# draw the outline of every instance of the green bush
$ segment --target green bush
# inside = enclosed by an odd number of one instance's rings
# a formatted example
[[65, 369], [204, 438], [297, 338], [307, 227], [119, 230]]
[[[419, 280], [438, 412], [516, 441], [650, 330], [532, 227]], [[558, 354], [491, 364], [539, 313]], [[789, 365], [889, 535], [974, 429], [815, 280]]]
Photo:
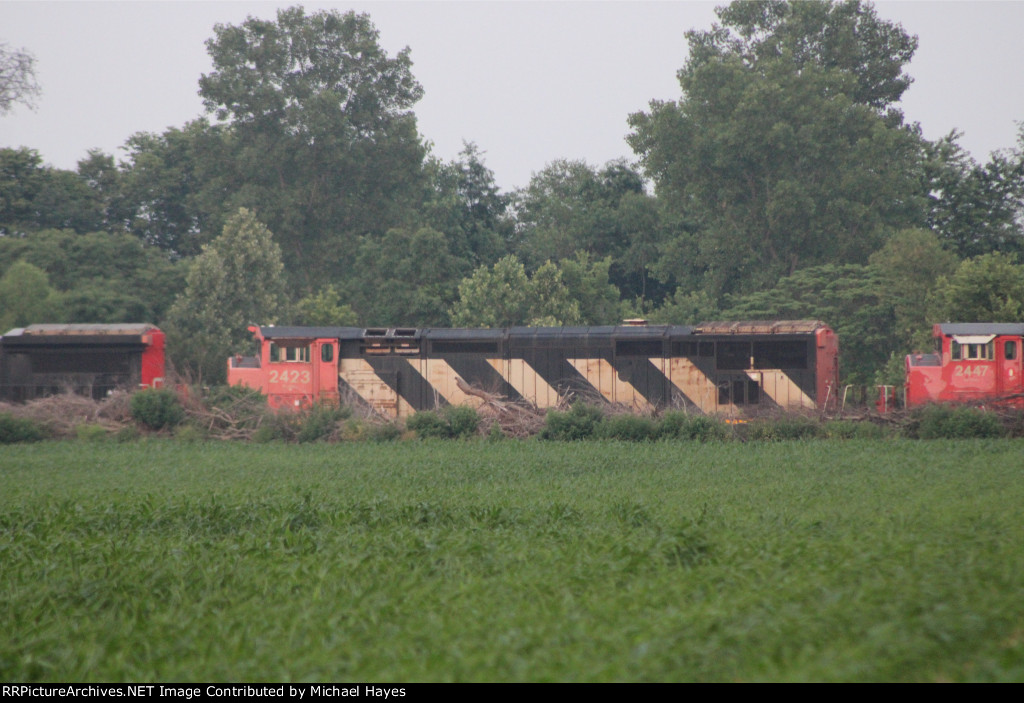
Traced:
[[438, 413], [434, 411], [418, 411], [407, 420], [407, 427], [416, 433], [419, 438], [449, 438], [451, 430], [449, 423]]
[[294, 438], [299, 442], [311, 442], [330, 437], [338, 428], [340, 422], [348, 418], [352, 412], [348, 408], [331, 403], [317, 403], [307, 410], [302, 411], [296, 419], [298, 428]]
[[748, 439], [758, 441], [778, 441], [808, 439], [820, 436], [822, 427], [811, 419], [798, 417], [776, 419], [762, 419], [748, 423], [746, 431]]
[[657, 426], [657, 437], [663, 439], [684, 439], [704, 442], [716, 440], [724, 440], [728, 435], [727, 429], [723, 423], [715, 418], [704, 415], [695, 415], [680, 411], [670, 411], [663, 414]]
[[301, 419], [299, 414], [287, 407], [286, 409], [270, 412], [263, 417], [262, 423], [255, 431], [251, 437], [254, 442], [263, 443], [275, 441], [293, 441], [301, 429]]
[[939, 439], [944, 438], [953, 439], [994, 438], [1003, 436], [1005, 432], [999, 419], [995, 414], [971, 407], [942, 405], [929, 405], [916, 412], [908, 426], [908, 434], [923, 439]]
[[596, 435], [603, 438], [630, 441], [646, 441], [652, 439], [656, 436], [656, 425], [651, 418], [630, 413], [605, 417], [597, 426]]
[[886, 431], [882, 426], [866, 421], [842, 420], [833, 420], [825, 423], [821, 429], [821, 436], [831, 439], [881, 439], [886, 437]]
[[0, 413], [0, 444], [7, 444], [23, 442], [33, 442], [45, 439], [49, 434], [43, 427], [28, 419], [15, 417], [9, 413]]
[[408, 429], [415, 431], [420, 438], [454, 438], [458, 439], [472, 437], [477, 433], [480, 421], [479, 415], [475, 409], [467, 406], [447, 406], [440, 411], [420, 411], [411, 416], [407, 422]]
[[448, 406], [442, 412], [443, 416], [449, 427], [450, 436], [453, 438], [468, 438], [476, 435], [480, 421], [479, 415], [474, 408], [466, 406]]
[[545, 417], [545, 424], [540, 434], [540, 439], [570, 441], [586, 439], [592, 436], [603, 418], [603, 414], [600, 407], [583, 403], [575, 403], [568, 412], [549, 410]]
[[179, 424], [184, 418], [184, 411], [176, 394], [168, 389], [146, 389], [132, 395], [130, 405], [131, 416], [138, 423], [151, 430], [160, 430], [166, 428], [172, 428]]
[[365, 436], [368, 441], [385, 442], [394, 441], [400, 438], [403, 432], [401, 424], [397, 422], [383, 422], [381, 423], [369, 423], [366, 430]]

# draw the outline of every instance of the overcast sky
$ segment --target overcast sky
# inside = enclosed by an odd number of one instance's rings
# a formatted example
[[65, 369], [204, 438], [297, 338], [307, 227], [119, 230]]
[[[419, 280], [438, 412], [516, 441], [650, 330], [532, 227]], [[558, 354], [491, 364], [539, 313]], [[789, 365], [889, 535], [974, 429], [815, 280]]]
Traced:
[[[557, 158], [581, 159], [598, 166], [618, 157], [635, 158], [625, 143], [628, 114], [645, 109], [650, 100], [680, 97], [675, 74], [686, 60], [685, 30], [711, 27], [717, 2], [391, 2], [313, 3], [176, 1], [172, 2], [29, 2], [0, 0], [0, 42], [30, 51], [37, 57], [37, 77], [43, 91], [35, 112], [21, 106], [0, 119], [0, 147], [28, 147], [38, 150], [47, 164], [72, 170], [91, 147], [122, 157], [121, 147], [132, 133], [180, 127], [204, 112], [197, 92], [199, 75], [212, 70], [204, 44], [215, 23], [239, 24], [249, 15], [273, 19], [277, 8], [303, 3], [309, 12], [328, 7], [370, 13], [389, 55], [410, 46], [414, 73], [426, 92], [415, 109], [420, 131], [442, 160], [456, 157], [464, 140], [477, 143], [503, 190], [526, 185], [531, 175]], [[1024, 119], [1024, 1], [974, 2], [907, 0], [875, 3], [878, 14], [918, 36], [921, 44], [908, 70], [915, 80], [902, 103], [907, 120], [921, 123], [926, 138], [937, 139], [955, 128], [965, 133], [960, 143], [982, 162], [992, 151], [1016, 146], [1017, 122]]]

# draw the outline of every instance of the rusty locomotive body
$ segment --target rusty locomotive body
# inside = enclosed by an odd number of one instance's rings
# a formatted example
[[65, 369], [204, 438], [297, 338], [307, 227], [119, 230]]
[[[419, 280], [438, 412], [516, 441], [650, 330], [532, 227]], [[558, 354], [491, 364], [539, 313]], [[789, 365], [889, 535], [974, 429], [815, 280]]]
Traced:
[[912, 354], [906, 357], [906, 377], [905, 390], [906, 406], [911, 407], [931, 403], [957, 403], [987, 401], [1017, 405], [1024, 405], [1024, 382], [1022, 378], [1022, 347], [1024, 343], [1024, 323], [947, 323], [934, 325], [935, 352]]
[[66, 392], [71, 392], [99, 399], [116, 389], [156, 388], [163, 386], [165, 373], [165, 336], [159, 328], [145, 323], [126, 323], [122, 324], [38, 324], [11, 330], [0, 337], [0, 400], [21, 401]]
[[700, 412], [742, 417], [770, 410], [822, 410], [835, 402], [838, 385], [838, 342], [831, 328], [818, 321], [772, 321], [764, 322], [712, 322], [694, 326], [642, 325], [484, 329], [308, 327], [250, 327], [260, 347], [257, 357], [236, 356], [228, 361], [228, 383], [259, 389], [274, 407], [299, 406], [342, 398], [360, 403], [382, 414], [397, 417], [450, 404], [478, 406], [491, 396], [523, 401], [541, 408], [555, 407], [566, 399], [605, 401], [641, 411], [683, 406]]

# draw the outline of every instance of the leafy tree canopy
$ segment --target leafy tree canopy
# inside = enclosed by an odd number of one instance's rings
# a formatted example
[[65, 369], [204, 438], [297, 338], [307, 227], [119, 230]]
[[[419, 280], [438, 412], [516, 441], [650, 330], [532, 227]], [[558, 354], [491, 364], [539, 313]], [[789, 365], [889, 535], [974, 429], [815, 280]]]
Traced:
[[425, 218], [430, 226], [446, 236], [453, 254], [467, 260], [474, 266], [491, 265], [507, 252], [512, 236], [513, 222], [508, 213], [510, 198], [500, 192], [492, 172], [483, 162], [483, 153], [474, 143], [466, 143], [458, 158], [450, 163], [430, 162], [433, 191], [425, 206]]
[[367, 325], [445, 326], [449, 324], [448, 309], [456, 297], [458, 281], [470, 270], [469, 262], [450, 251], [450, 241], [443, 234], [429, 227], [415, 229], [397, 228], [389, 230], [383, 237], [363, 237], [354, 256], [356, 273], [347, 281], [346, 298], [357, 312], [360, 320]]
[[209, 243], [192, 262], [187, 276], [185, 290], [174, 303], [168, 315], [167, 334], [171, 355], [180, 369], [208, 382], [222, 382], [225, 377], [225, 359], [251, 341], [247, 329], [250, 324], [274, 324], [288, 303], [281, 253], [270, 232], [251, 212], [243, 208], [225, 224], [222, 234]]
[[71, 171], [56, 169], [43, 165], [41, 156], [35, 150], [24, 148], [16, 149], [0, 148], [0, 235], [22, 235], [28, 232], [49, 228], [70, 229], [80, 233], [103, 229], [104, 221], [102, 204], [86, 179]]
[[930, 306], [931, 319], [936, 322], [1019, 322], [1024, 320], [1024, 266], [1019, 264], [1015, 255], [995, 252], [963, 261], [950, 276], [941, 278], [938, 282]]
[[781, 57], [799, 69], [822, 69], [835, 74], [842, 83], [844, 93], [854, 102], [883, 111], [898, 102], [913, 80], [903, 72], [918, 47], [917, 38], [906, 33], [901, 26], [879, 19], [870, 3], [859, 0], [846, 0], [842, 2], [767, 0], [743, 0], [715, 10], [721, 22], [708, 31], [689, 30], [686, 35], [690, 45], [691, 59], [682, 73], [688, 74], [717, 59], [737, 57], [749, 68], [758, 69]]
[[60, 307], [57, 293], [51, 287], [45, 272], [39, 268], [25, 261], [16, 261], [0, 277], [0, 335], [14, 328], [39, 323], [55, 322], [60, 311]]
[[217, 25], [207, 47], [215, 68], [200, 79], [200, 94], [208, 110], [231, 125], [236, 142], [224, 177], [233, 187], [228, 199], [233, 206], [256, 207], [274, 233], [297, 284], [306, 291], [352, 274], [352, 252], [361, 235], [382, 235], [390, 228], [406, 224], [423, 201], [425, 152], [411, 109], [423, 91], [412, 75], [408, 48], [390, 58], [378, 43], [379, 34], [367, 15], [323, 11], [307, 15], [301, 6], [278, 11], [276, 22], [250, 17], [239, 26]]
[[688, 255], [693, 259], [665, 265], [671, 270], [701, 274], [712, 295], [759, 290], [803, 267], [838, 261], [863, 264], [891, 230], [918, 224], [923, 218], [923, 188], [916, 176], [922, 143], [915, 131], [902, 127], [898, 115], [879, 112], [898, 98], [907, 82], [901, 71], [917, 43], [898, 27], [879, 20], [871, 7], [854, 1], [837, 5], [814, 1], [806, 2], [734, 3], [717, 11], [723, 24], [707, 32], [688, 32], [691, 54], [679, 77], [684, 96], [677, 102], [652, 103], [650, 112], [631, 115], [631, 143], [665, 203], [695, 225], [694, 231], [680, 233], [683, 242], [667, 241], [662, 246], [663, 254]]
[[1024, 254], [1024, 123], [1021, 124], [1016, 150], [992, 154], [987, 164], [978, 164], [958, 143], [959, 133], [955, 132], [936, 142], [927, 145], [926, 175], [929, 189], [927, 223], [939, 236], [948, 249], [964, 259], [995, 252]]
[[608, 280], [609, 258], [592, 263], [583, 252], [558, 264], [547, 261], [530, 276], [521, 262], [511, 255], [502, 258], [492, 267], [480, 267], [458, 285], [459, 298], [452, 309], [452, 322], [457, 326], [475, 327], [544, 326], [614, 324], [620, 320], [624, 309], [618, 298], [617, 290]]

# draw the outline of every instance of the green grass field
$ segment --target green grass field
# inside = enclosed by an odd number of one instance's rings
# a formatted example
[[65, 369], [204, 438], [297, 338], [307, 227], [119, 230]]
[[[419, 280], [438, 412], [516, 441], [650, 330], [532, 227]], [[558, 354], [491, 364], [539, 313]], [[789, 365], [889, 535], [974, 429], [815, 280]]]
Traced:
[[149, 440], [125, 444], [70, 441], [0, 447], [0, 681], [28, 681], [836, 681], [1024, 681], [1024, 445], [1021, 441], [828, 441], [763, 443], [453, 442], [263, 445]]

